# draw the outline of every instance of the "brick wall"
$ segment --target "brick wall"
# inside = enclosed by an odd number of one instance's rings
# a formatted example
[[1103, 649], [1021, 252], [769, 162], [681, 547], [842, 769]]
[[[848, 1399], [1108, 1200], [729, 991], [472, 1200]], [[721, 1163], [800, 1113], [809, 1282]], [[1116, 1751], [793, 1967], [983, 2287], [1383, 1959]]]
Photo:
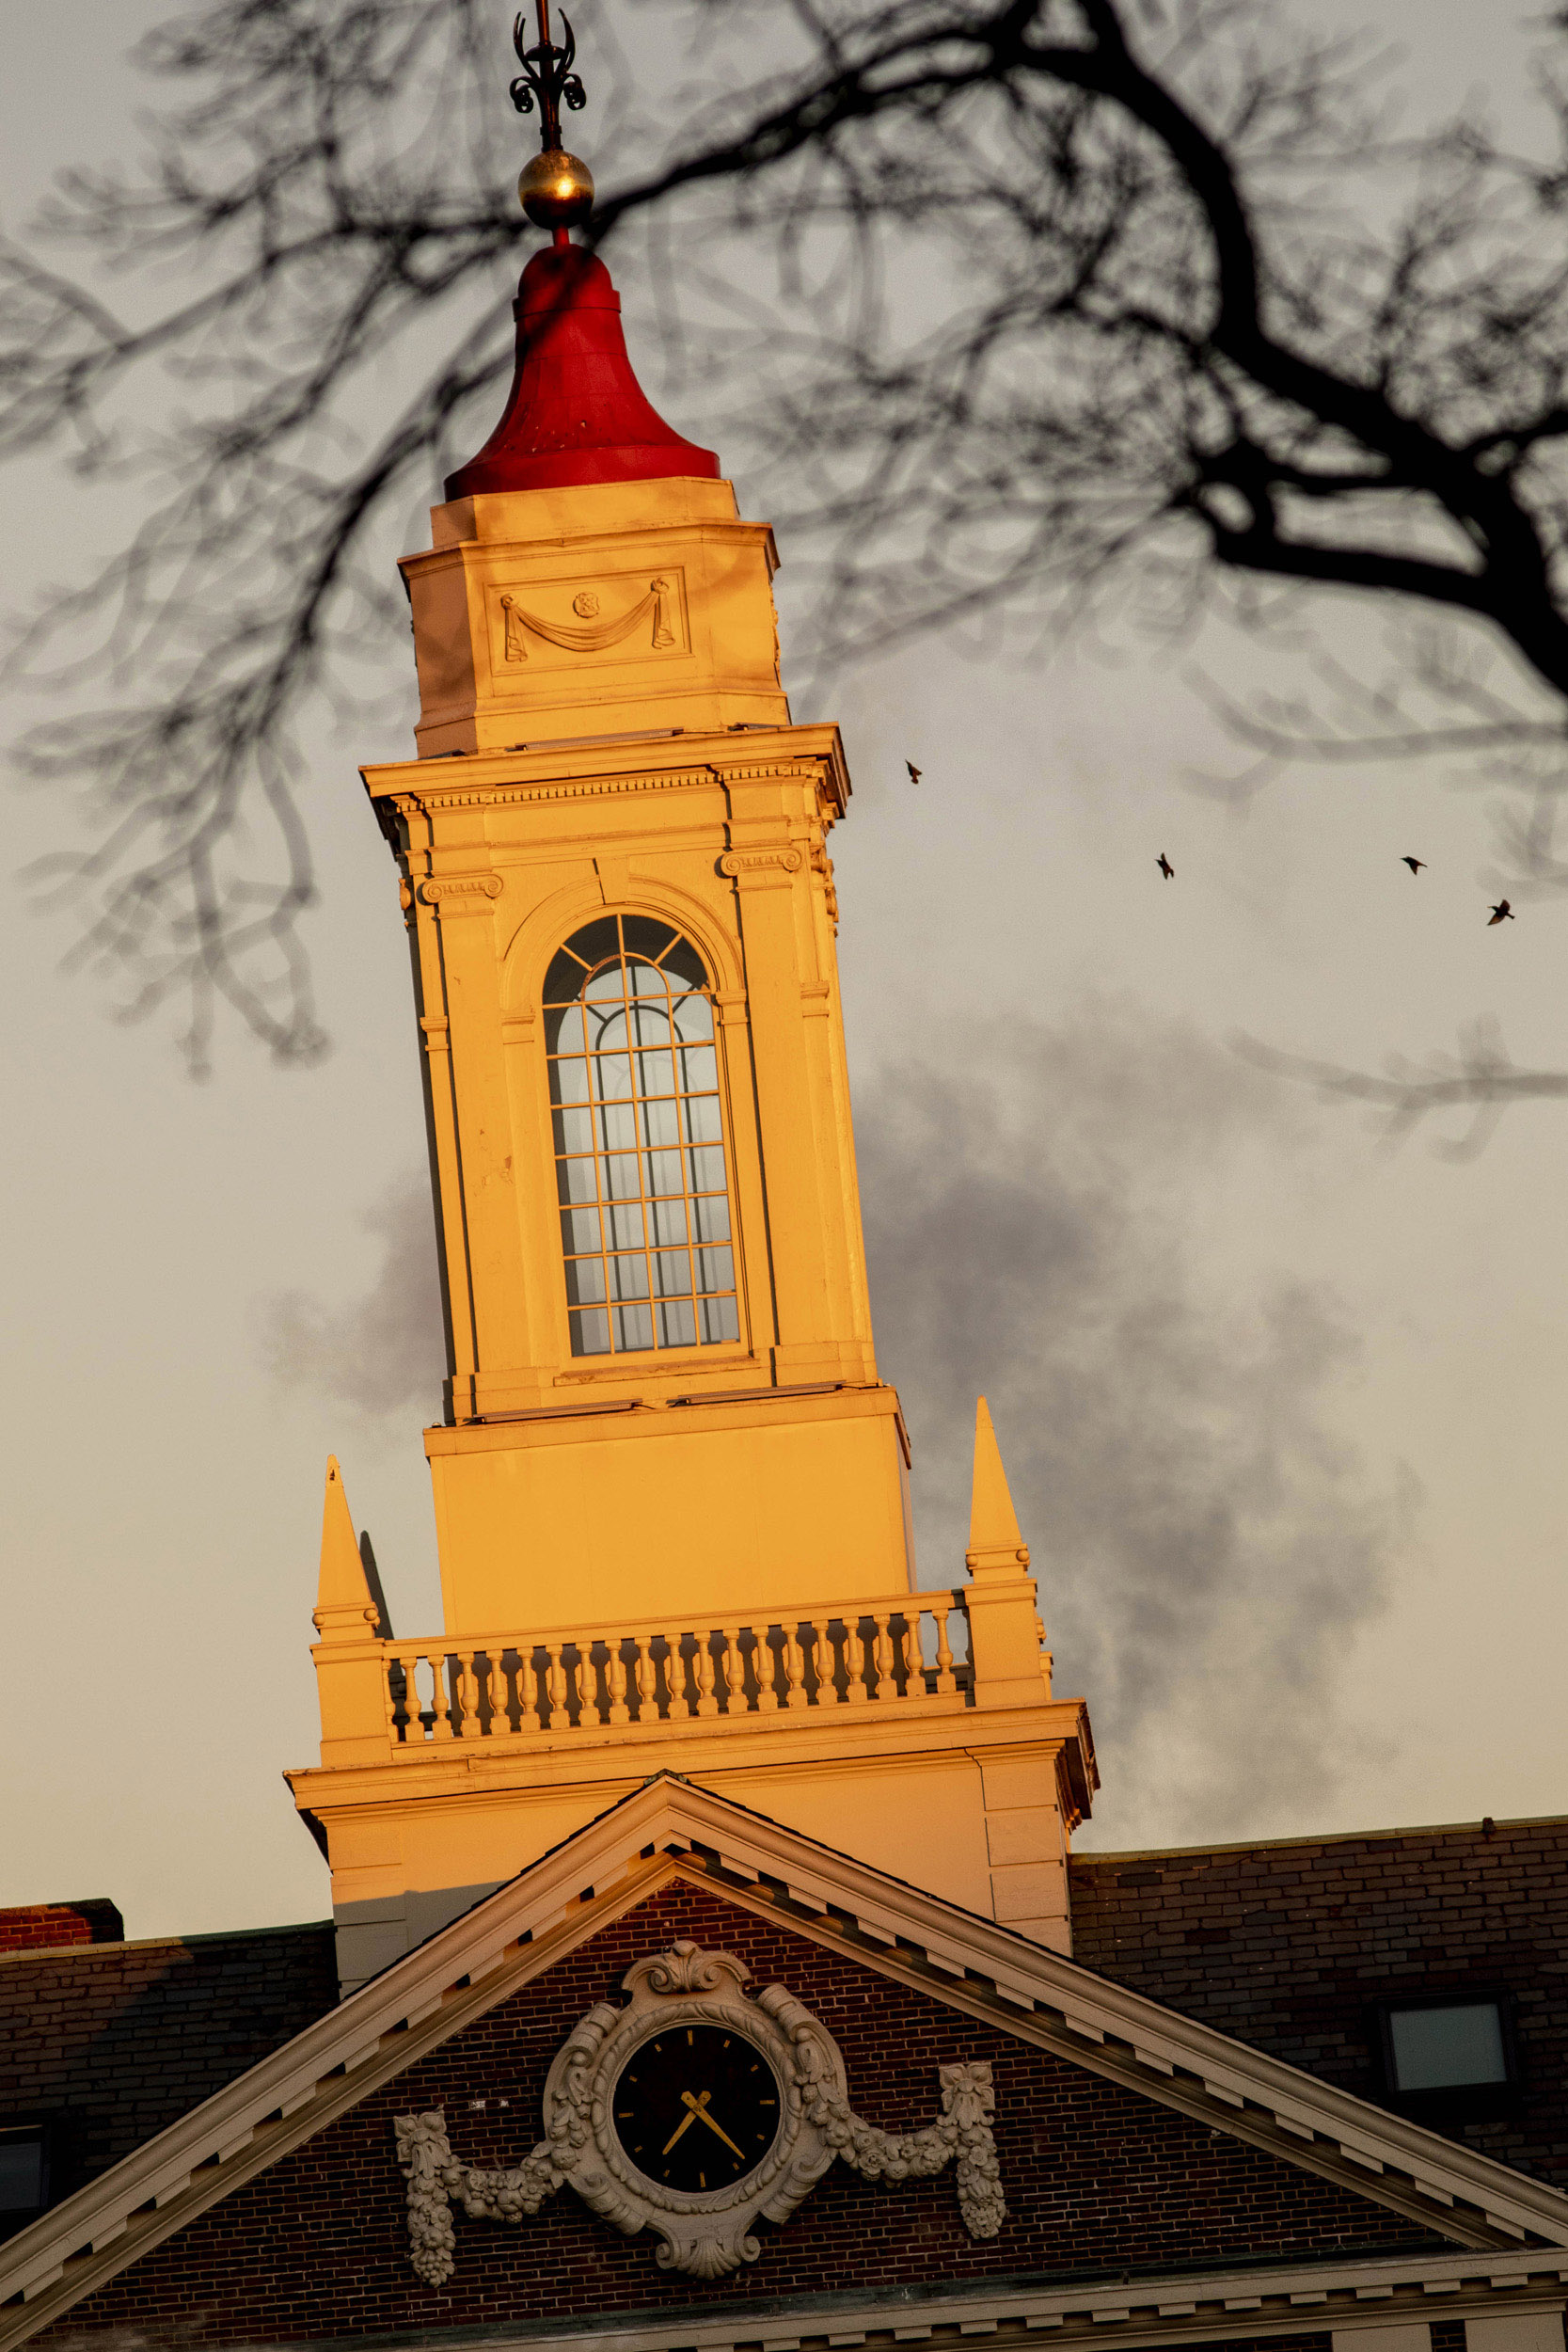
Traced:
[[63, 1950], [0, 1956], [0, 2122], [42, 2119], [51, 2125], [51, 2192], [55, 2201], [110, 2167], [337, 2004], [332, 1926], [326, 1924], [144, 1943], [102, 1945], [86, 1942]]
[[1523, 2075], [1517, 2097], [1495, 2114], [1423, 2109], [1418, 2120], [1503, 2162], [1568, 2188], [1568, 1820], [1551, 1820], [1289, 1841], [1241, 1848], [1073, 1858], [1069, 1871], [1075, 1958], [1107, 1976], [1369, 2099], [1382, 2099], [1372, 2003], [1379, 1997], [1486, 1984], [1512, 1993]]
[[[889, 2296], [1003, 2279], [1390, 2249], [1426, 2241], [1401, 2217], [863, 1970], [703, 1888], [676, 1885], [641, 1906], [77, 2305], [50, 2335], [127, 2328], [214, 2344], [579, 2322], [588, 2314], [670, 2314], [773, 2299], [880, 2290]], [[456, 2218], [457, 2268], [443, 2289], [425, 2287], [408, 2266], [404, 2184], [394, 2162], [393, 2116], [440, 2106], [459, 2159], [486, 2167], [516, 2162], [537, 2137], [545, 2073], [565, 2035], [595, 1999], [616, 1999], [627, 1965], [682, 1934], [741, 1953], [758, 1984], [784, 1981], [826, 2021], [843, 2046], [857, 2110], [884, 2128], [916, 2127], [939, 2111], [938, 2063], [987, 2058], [996, 2070], [998, 2143], [1010, 2217], [997, 2241], [976, 2244], [961, 2229], [951, 2175], [897, 2185], [868, 2183], [835, 2165], [786, 2225], [758, 2224], [762, 2258], [731, 2279], [710, 2283], [660, 2272], [651, 2232], [626, 2240], [564, 2189], [538, 2217], [514, 2227]]]
[[86, 1899], [74, 1903], [45, 1904], [0, 1909], [0, 1953], [29, 1948], [71, 1947], [91, 1943], [118, 1942], [123, 1939], [123, 1920], [117, 1906], [105, 1899]]

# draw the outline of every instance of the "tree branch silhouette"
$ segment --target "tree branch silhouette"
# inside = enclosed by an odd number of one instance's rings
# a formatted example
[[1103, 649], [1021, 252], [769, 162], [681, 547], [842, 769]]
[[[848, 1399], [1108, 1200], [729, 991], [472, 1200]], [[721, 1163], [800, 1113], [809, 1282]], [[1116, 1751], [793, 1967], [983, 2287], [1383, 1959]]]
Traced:
[[1456, 1055], [1433, 1054], [1424, 1064], [1391, 1055], [1382, 1075], [1347, 1071], [1314, 1059], [1290, 1055], [1251, 1038], [1233, 1039], [1234, 1050], [1256, 1066], [1315, 1089], [1327, 1096], [1364, 1103], [1384, 1113], [1384, 1140], [1395, 1147], [1429, 1118], [1458, 1110], [1466, 1116], [1461, 1134], [1437, 1137], [1432, 1147], [1439, 1156], [1456, 1163], [1472, 1159], [1484, 1148], [1507, 1109], [1526, 1100], [1568, 1100], [1568, 1073], [1524, 1069], [1512, 1060], [1496, 1020], [1482, 1017], [1462, 1031]]
[[[1396, 138], [1366, 94], [1374, 60], [1364, 45], [1298, 36], [1264, 0], [675, 0], [655, 28], [664, 84], [635, 101], [615, 66], [610, 156], [621, 167], [591, 233], [680, 260], [670, 324], [763, 484], [784, 487], [799, 540], [816, 549], [819, 651], [842, 662], [912, 633], [963, 623], [989, 639], [1107, 619], [1180, 638], [1235, 584], [1368, 598], [1379, 612], [1438, 614], [1498, 669], [1499, 716], [1462, 703], [1447, 742], [1456, 756], [1527, 756], [1518, 839], [1544, 887], [1559, 872], [1550, 822], [1568, 701], [1568, 31], [1546, 27], [1541, 74], [1552, 151], [1520, 157], [1470, 119], [1427, 137]], [[0, 245], [0, 453], [55, 456], [142, 500], [127, 542], [18, 628], [11, 674], [74, 696], [19, 747], [24, 767], [82, 794], [89, 846], [50, 861], [43, 881], [82, 903], [81, 956], [119, 976], [129, 1013], [181, 1003], [187, 1049], [199, 1063], [225, 1005], [282, 1057], [321, 1049], [300, 924], [315, 894], [300, 734], [310, 712], [382, 692], [399, 610], [388, 562], [404, 518], [489, 425], [510, 363], [507, 296], [528, 236], [511, 202], [504, 24], [474, 0], [212, 0], [155, 33], [138, 60], [165, 94], [147, 159], [118, 175], [68, 174], [28, 239]], [[1268, 706], [1230, 714], [1267, 757], [1286, 755], [1296, 715]], [[1380, 749], [1414, 748], [1400, 694], [1436, 692], [1416, 660], [1401, 675]]]

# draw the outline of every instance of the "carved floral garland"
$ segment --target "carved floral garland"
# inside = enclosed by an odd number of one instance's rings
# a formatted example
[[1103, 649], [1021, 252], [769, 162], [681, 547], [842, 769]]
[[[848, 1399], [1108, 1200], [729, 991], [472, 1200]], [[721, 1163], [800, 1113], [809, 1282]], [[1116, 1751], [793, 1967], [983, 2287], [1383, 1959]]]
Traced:
[[[617, 2186], [605, 2173], [626, 2171], [618, 2150], [596, 2141], [594, 2073], [608, 2033], [627, 2015], [601, 2002], [579, 2022], [558, 2056], [546, 2101], [546, 2137], [515, 2168], [481, 2169], [456, 2160], [440, 2110], [394, 2119], [398, 2159], [406, 2180], [411, 2266], [431, 2287], [444, 2284], [454, 2265], [453, 2201], [474, 2219], [517, 2223], [570, 2181], [586, 2201], [629, 2234], [651, 2223], [666, 2240], [657, 2252], [660, 2265], [711, 2277], [732, 2270], [761, 2252], [741, 2217], [684, 2217], [652, 2210], [629, 2174]], [[751, 2182], [751, 2209], [782, 2222], [835, 2156], [865, 2178], [895, 2182], [933, 2176], [955, 2161], [958, 2201], [965, 2229], [976, 2239], [995, 2237], [1006, 2217], [991, 2122], [995, 2102], [990, 2067], [984, 2061], [941, 2065], [942, 2115], [930, 2124], [909, 2133], [886, 2133], [853, 2113], [844, 2088], [842, 2060], [825, 2027], [782, 1986], [769, 1986], [745, 2008], [761, 2010], [788, 2042], [785, 2091], [796, 2127]], [[705, 1991], [717, 1965], [743, 1978], [745, 1969], [729, 1955], [707, 1955], [679, 1944], [673, 1951], [639, 1963], [629, 1976], [667, 1994]], [[705, 2015], [711, 2004], [698, 2001], [681, 2013]]]

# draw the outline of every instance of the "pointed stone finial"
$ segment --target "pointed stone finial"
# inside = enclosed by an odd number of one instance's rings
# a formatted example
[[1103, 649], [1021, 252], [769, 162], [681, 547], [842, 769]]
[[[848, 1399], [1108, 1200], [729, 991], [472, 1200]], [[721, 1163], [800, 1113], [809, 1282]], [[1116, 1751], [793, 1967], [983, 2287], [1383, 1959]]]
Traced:
[[375, 1628], [381, 1613], [369, 1586], [337, 1457], [329, 1457], [326, 1473], [317, 1603], [313, 1615], [317, 1629], [327, 1640], [362, 1639], [366, 1625]]
[[977, 1401], [974, 1459], [971, 1521], [966, 1564], [971, 1576], [1015, 1576], [1028, 1572], [1029, 1551], [1022, 1537], [987, 1401], [983, 1395]]

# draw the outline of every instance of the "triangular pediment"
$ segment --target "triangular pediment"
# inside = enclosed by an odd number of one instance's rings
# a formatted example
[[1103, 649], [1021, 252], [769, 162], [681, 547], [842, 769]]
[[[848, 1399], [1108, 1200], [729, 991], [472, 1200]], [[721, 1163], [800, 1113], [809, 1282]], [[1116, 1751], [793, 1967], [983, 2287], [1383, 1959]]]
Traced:
[[[198, 2287], [205, 2249], [258, 2237], [253, 2271], [324, 2296], [333, 2214], [354, 2233], [361, 2320], [284, 2327], [250, 2312], [240, 2335], [379, 2333], [522, 2316], [547, 2327], [562, 2288], [530, 2307], [527, 2280], [594, 2276], [575, 2309], [632, 2310], [671, 2301], [648, 2236], [624, 2238], [565, 2192], [534, 2217], [454, 2221], [467, 2305], [414, 2279], [392, 2136], [397, 2115], [441, 2113], [453, 2164], [484, 2171], [515, 2169], [536, 2137], [544, 2071], [587, 2011], [617, 2011], [627, 1969], [677, 1943], [733, 1951], [750, 1973], [747, 1999], [778, 1983], [834, 2038], [855, 2117], [883, 2136], [927, 2130], [943, 2112], [943, 2068], [980, 2069], [994, 2089], [994, 2140], [1008, 2226], [988, 2238], [968, 2227], [953, 2178], [873, 2182], [840, 2161], [727, 2294], [827, 2293], [834, 2230], [906, 2247], [911, 2285], [1122, 2266], [1440, 2263], [1463, 2249], [1568, 2248], [1568, 2198], [1175, 2013], [1061, 1957], [689, 1784], [664, 1778], [613, 1808], [3, 2249], [0, 2352], [71, 2313], [72, 2328], [120, 2326], [174, 2294], [182, 2265]], [[370, 2312], [362, 2280], [379, 2259], [388, 2281], [387, 2309]]]

